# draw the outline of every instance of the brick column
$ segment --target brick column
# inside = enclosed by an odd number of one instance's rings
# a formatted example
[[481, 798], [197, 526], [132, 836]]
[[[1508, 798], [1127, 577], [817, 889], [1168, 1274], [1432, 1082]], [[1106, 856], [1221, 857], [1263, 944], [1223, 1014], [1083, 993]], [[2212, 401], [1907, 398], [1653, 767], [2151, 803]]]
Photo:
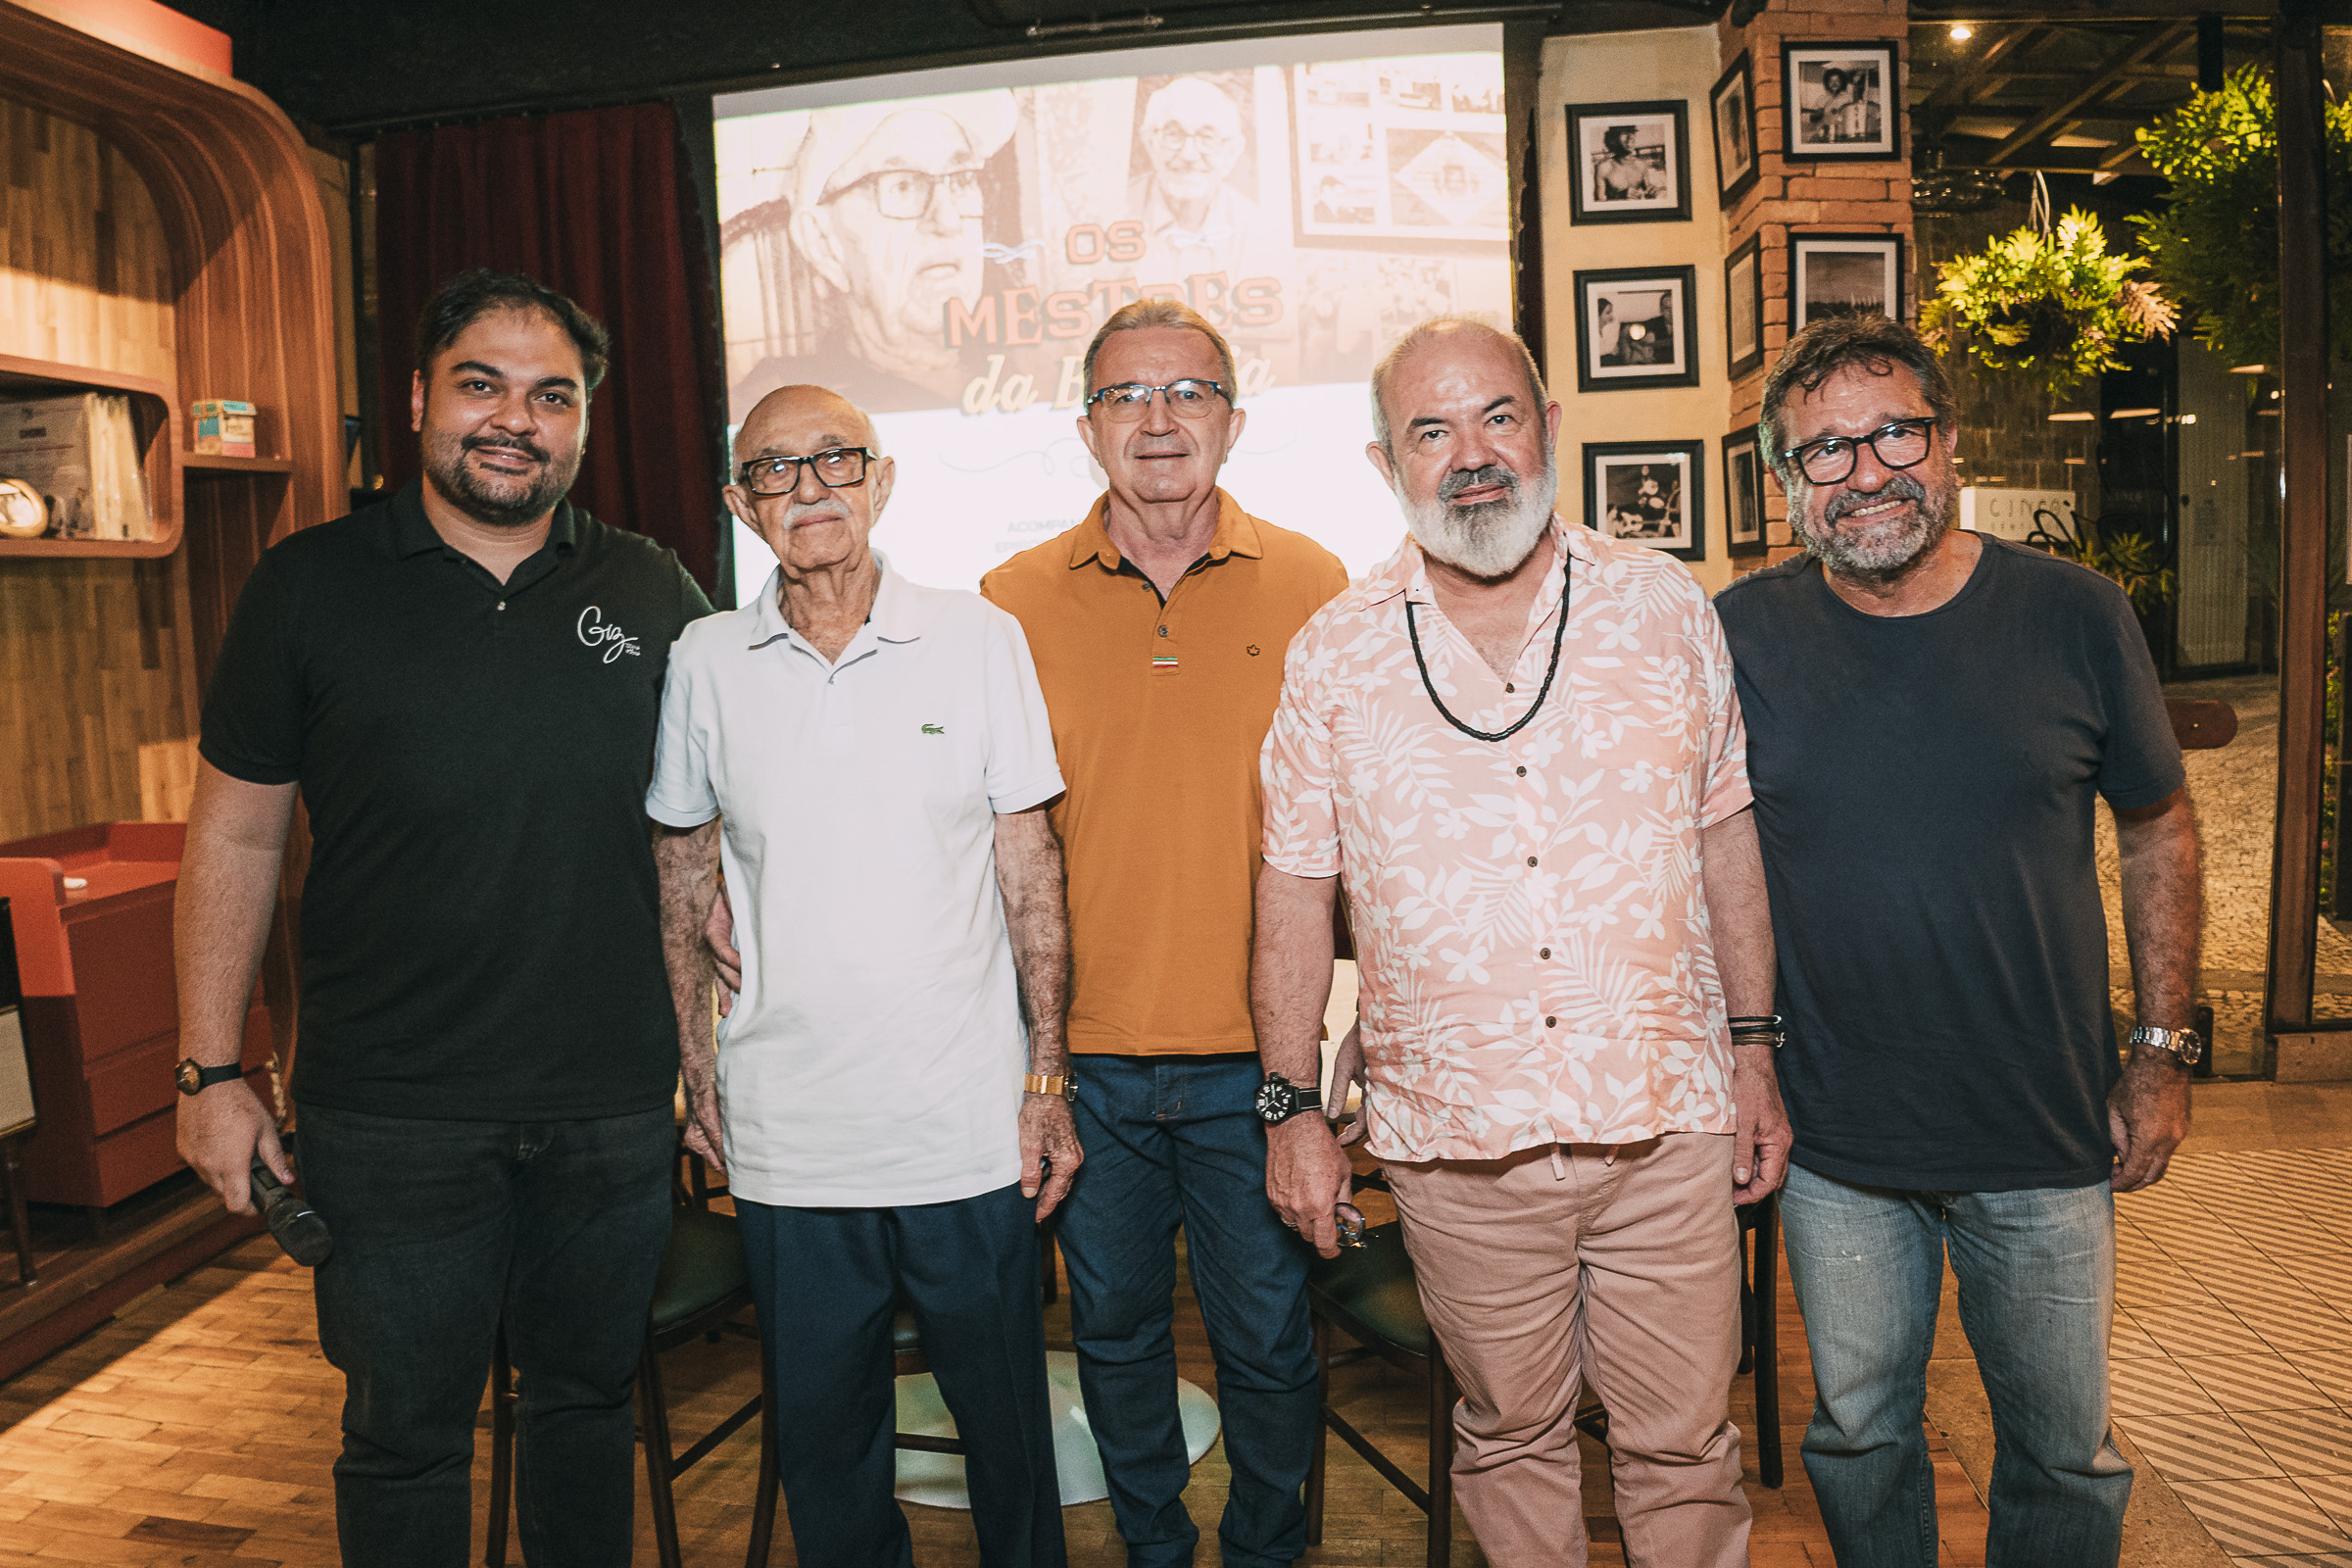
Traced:
[[[1785, 128], [1781, 48], [1784, 38], [1838, 40], [1891, 38], [1898, 42], [1899, 76], [1888, 92], [1887, 114], [1907, 116], [1907, 0], [1773, 0], [1744, 26], [1720, 22], [1721, 57], [1727, 66], [1745, 50], [1750, 56], [1755, 86], [1758, 179], [1723, 213], [1725, 256], [1761, 232], [1763, 364], [1731, 384], [1729, 429], [1756, 423], [1765, 376], [1786, 345], [1792, 323], [1790, 235], [1811, 232], [1889, 232], [1901, 235], [1907, 247], [1900, 307], [1904, 320], [1916, 318], [1917, 304], [1911, 272], [1915, 251], [1908, 161], [1832, 162], [1784, 161]], [[1766, 533], [1772, 563], [1795, 554], [1787, 523], [1786, 498], [1768, 477], [1765, 483]], [[1908, 159], [1912, 144], [1906, 118], [1899, 145]]]

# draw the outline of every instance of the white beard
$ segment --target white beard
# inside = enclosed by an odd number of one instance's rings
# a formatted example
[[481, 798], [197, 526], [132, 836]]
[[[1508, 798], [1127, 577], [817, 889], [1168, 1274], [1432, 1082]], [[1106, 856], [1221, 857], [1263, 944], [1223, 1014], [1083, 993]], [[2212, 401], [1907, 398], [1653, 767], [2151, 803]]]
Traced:
[[1440, 498], [1416, 503], [1398, 486], [1396, 491], [1410, 534], [1428, 555], [1471, 575], [1488, 579], [1503, 578], [1529, 559], [1551, 521], [1558, 489], [1556, 466], [1547, 460], [1542, 477], [1530, 487], [1513, 478], [1514, 495], [1506, 500], [1460, 508]]

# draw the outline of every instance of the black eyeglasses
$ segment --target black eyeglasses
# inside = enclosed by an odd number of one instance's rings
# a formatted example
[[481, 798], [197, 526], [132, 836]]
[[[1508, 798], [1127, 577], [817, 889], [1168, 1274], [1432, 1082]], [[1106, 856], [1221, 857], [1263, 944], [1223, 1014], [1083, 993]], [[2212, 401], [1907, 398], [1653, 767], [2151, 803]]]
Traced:
[[826, 488], [856, 487], [864, 481], [869, 462], [880, 455], [859, 447], [837, 447], [804, 457], [786, 456], [765, 457], [745, 462], [739, 468], [738, 481], [755, 495], [769, 496], [790, 494], [798, 488], [802, 465], [807, 465]]
[[868, 186], [881, 217], [903, 220], [920, 219], [929, 211], [940, 186], [946, 186], [953, 209], [964, 219], [984, 216], [985, 202], [977, 170], [955, 170], [936, 174], [920, 171], [896, 169], [873, 172], [825, 195], [821, 201], [829, 205], [860, 186]]
[[1934, 447], [1934, 434], [1940, 420], [1935, 417], [1893, 421], [1860, 438], [1829, 437], [1787, 450], [1784, 459], [1794, 464], [1810, 484], [1835, 484], [1847, 478], [1856, 466], [1861, 447], [1868, 446], [1881, 466], [1892, 470], [1906, 469], [1928, 459]]
[[1198, 378], [1183, 378], [1159, 387], [1137, 383], [1119, 383], [1099, 389], [1086, 400], [1087, 408], [1101, 407], [1107, 417], [1122, 422], [1141, 418], [1156, 394], [1164, 394], [1169, 409], [1180, 417], [1191, 419], [1202, 417], [1212, 409], [1211, 396], [1230, 402], [1230, 394], [1220, 382]]

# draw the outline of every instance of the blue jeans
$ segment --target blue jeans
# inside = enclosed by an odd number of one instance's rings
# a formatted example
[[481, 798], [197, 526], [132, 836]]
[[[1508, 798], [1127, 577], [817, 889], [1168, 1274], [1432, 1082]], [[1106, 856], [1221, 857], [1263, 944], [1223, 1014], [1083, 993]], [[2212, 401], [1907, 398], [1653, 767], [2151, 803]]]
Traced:
[[635, 1468], [631, 1396], [655, 1280], [668, 1240], [675, 1131], [670, 1107], [579, 1122], [524, 1123], [386, 1117], [307, 1104], [300, 1107], [300, 1169], [308, 1199], [332, 1231], [335, 1250], [314, 1275], [320, 1348], [347, 1379], [342, 1452], [333, 1464], [342, 1560], [350, 1568], [459, 1568], [468, 1560], [470, 1467], [476, 1419], [501, 1320], [518, 1379], [516, 1503], [524, 1560], [575, 1568], [626, 1568], [631, 1556]]
[[887, 1207], [792, 1207], [735, 1200], [758, 1315], [775, 1372], [780, 1476], [800, 1568], [911, 1568], [911, 1536], [894, 1494], [895, 1400], [891, 1347], [895, 1304], [905, 1303], [918, 1320], [925, 1356], [963, 1442], [969, 1500], [983, 1568], [1062, 1568], [1066, 1561], [1046, 1370], [1034, 1204], [1014, 1184], [963, 1200]]
[[1199, 1534], [1182, 1499], [1190, 1470], [1179, 1421], [1173, 1325], [1176, 1228], [1184, 1227], [1190, 1271], [1216, 1364], [1217, 1396], [1231, 1480], [1219, 1533], [1223, 1561], [1238, 1568], [1285, 1566], [1305, 1551], [1302, 1492], [1318, 1414], [1312, 1337], [1304, 1297], [1309, 1249], [1282, 1225], [1264, 1195], [1266, 1133], [1252, 1106], [1261, 1075], [1255, 1055], [1129, 1057], [1090, 1054], [1075, 1059], [1074, 1119], [1087, 1159], [1060, 1213], [1057, 1236], [1068, 1267], [1074, 1336], [1085, 1400], [1131, 1568], [1165, 1568], [1190, 1563]]
[[1792, 1165], [1781, 1201], [1790, 1276], [1806, 1327], [1818, 1396], [1802, 1453], [1838, 1561], [1845, 1568], [1932, 1568], [1938, 1556], [1933, 1475], [1923, 1429], [1926, 1384], [1946, 1249], [1956, 1277], [1961, 1320], [1989, 1398], [1996, 1436], [1986, 1568], [2096, 1568], [2117, 1563], [2132, 1473], [2110, 1438], [2108, 1364], [2116, 1258], [2113, 1201], [2109, 1186], [1974, 1193], [1905, 1191], [1855, 1187]]

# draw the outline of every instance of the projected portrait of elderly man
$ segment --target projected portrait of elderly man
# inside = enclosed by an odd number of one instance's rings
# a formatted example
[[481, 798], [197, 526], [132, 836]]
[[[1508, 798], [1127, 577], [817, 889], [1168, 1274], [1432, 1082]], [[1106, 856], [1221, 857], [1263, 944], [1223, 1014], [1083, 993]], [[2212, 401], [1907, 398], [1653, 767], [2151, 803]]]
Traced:
[[1284, 235], [1270, 232], [1260, 206], [1230, 183], [1249, 146], [1241, 107], [1225, 89], [1205, 76], [1181, 76], [1158, 87], [1146, 98], [1137, 138], [1146, 172], [1131, 181], [1129, 209], [1145, 225], [1147, 250], [1138, 266], [1151, 282], [1182, 285], [1196, 275], [1223, 273], [1228, 286], [1250, 276], [1279, 276], [1285, 257]]
[[951, 347], [945, 325], [948, 304], [975, 305], [985, 287], [983, 166], [1009, 138], [1015, 111], [1009, 92], [990, 92], [812, 110], [788, 177], [793, 350], [761, 364], [738, 392], [755, 399], [777, 385], [807, 382], [830, 386], [861, 407], [879, 412], [952, 405], [974, 370], [969, 345]]

